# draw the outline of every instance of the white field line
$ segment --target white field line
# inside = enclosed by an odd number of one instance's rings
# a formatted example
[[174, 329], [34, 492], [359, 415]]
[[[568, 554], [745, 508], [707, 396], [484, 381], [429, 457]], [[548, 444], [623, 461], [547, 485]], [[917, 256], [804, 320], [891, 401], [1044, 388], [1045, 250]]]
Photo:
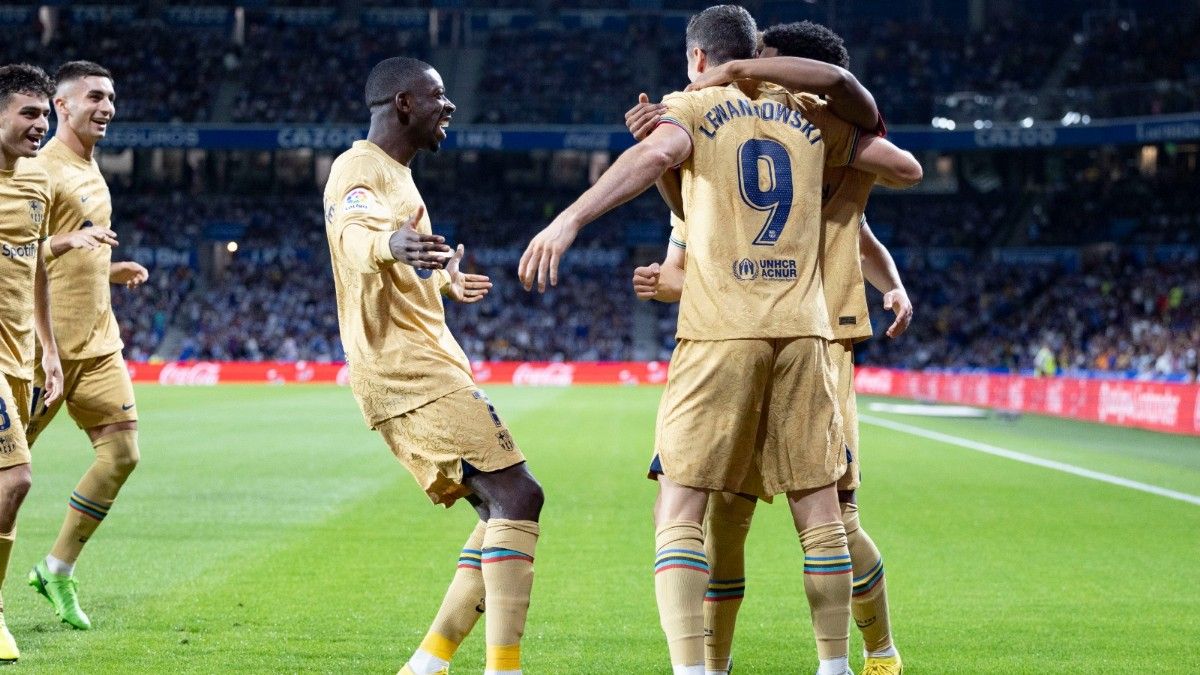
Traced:
[[869, 415], [860, 415], [859, 420], [866, 423], [991, 455], [997, 456], [1090, 479], [1200, 506], [1200, 496], [1177, 491], [1137, 481], [1023, 453], [919, 427]]

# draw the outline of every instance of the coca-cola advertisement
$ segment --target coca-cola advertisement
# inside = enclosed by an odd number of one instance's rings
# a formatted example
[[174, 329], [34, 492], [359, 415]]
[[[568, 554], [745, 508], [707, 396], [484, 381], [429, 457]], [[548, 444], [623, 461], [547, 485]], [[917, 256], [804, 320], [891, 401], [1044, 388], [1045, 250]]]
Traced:
[[[133, 381], [169, 385], [209, 386], [224, 383], [272, 383], [276, 384], [333, 383], [345, 386], [349, 383], [349, 366], [341, 363], [289, 362], [235, 362], [190, 361], [161, 363], [127, 362]], [[667, 364], [663, 362], [477, 362], [472, 364], [474, 378], [480, 384], [497, 383], [521, 386], [569, 386], [579, 384], [663, 384], [666, 380]]]
[[[1011, 375], [928, 373], [861, 366], [855, 373], [855, 386], [858, 393], [969, 405], [1008, 411], [1041, 414], [1177, 433], [1200, 435], [1200, 385], [1073, 378], [1040, 378]], [[223, 383], [264, 383], [281, 384], [327, 383], [345, 386], [349, 381], [349, 366], [341, 363], [288, 362], [230, 362], [198, 361], [161, 363], [129, 362], [128, 367], [134, 382], [181, 386], [211, 386]], [[534, 387], [562, 387], [578, 385], [658, 385], [666, 382], [667, 362], [524, 362], [494, 361], [472, 363], [474, 378], [480, 384], [505, 384]]]
[[1200, 385], [1193, 384], [1056, 377], [1031, 377], [1012, 375], [931, 373], [864, 367], [856, 369], [855, 384], [858, 393], [909, 398], [932, 402], [963, 404], [1008, 411], [1040, 414], [1182, 434], [1200, 435]]

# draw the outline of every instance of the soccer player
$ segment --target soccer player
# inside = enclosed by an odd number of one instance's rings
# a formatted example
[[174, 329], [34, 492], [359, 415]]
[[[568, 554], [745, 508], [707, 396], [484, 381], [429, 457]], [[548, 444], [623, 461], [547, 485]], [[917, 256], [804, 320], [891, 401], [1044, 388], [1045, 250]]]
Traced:
[[[689, 240], [677, 346], [659, 413], [656, 437], [659, 495], [656, 507], [656, 596], [675, 674], [704, 673], [703, 602], [709, 579], [702, 523], [709, 492], [742, 491], [765, 497], [786, 493], [805, 555], [805, 590], [810, 602], [822, 675], [847, 673], [851, 566], [834, 483], [846, 467], [828, 340], [832, 339], [819, 270], [821, 227], [819, 208], [823, 167], [863, 162], [859, 129], [835, 117], [825, 105], [779, 92], [753, 98], [735, 86], [668, 95], [666, 118], [646, 139], [621, 155], [596, 183], [532, 240], [520, 261], [519, 274], [526, 288], [557, 285], [559, 262], [581, 228], [609, 210], [641, 193], [672, 167], [681, 167], [681, 210], [686, 212]], [[696, 82], [708, 68], [756, 54], [757, 32], [752, 17], [741, 7], [727, 5], [708, 8], [688, 22], [687, 35], [689, 78]], [[862, 127], [875, 128], [880, 120], [869, 93], [844, 69], [805, 60], [800, 78], [779, 84], [833, 97], [842, 113]]]
[[71, 61], [58, 68], [53, 102], [58, 122], [54, 136], [32, 162], [50, 176], [51, 204], [46, 217], [49, 234], [45, 257], [51, 288], [52, 313], [65, 379], [63, 397], [53, 402], [39, 400], [46, 374], [36, 371], [31, 419], [26, 433], [31, 447], [66, 402], [67, 413], [88, 436], [96, 457], [69, 497], [65, 520], [49, 553], [28, 574], [28, 584], [49, 601], [59, 619], [78, 630], [90, 629], [90, 619], [80, 606], [74, 568], [82, 550], [111, 509], [120, 490], [139, 461], [137, 414], [132, 384], [122, 356], [123, 343], [111, 303], [109, 283], [135, 287], [148, 279], [148, 271], [136, 262], [112, 262], [112, 247], [118, 243], [111, 229], [111, 202], [109, 189], [94, 157], [96, 144], [103, 139], [116, 111], [113, 78], [105, 68], [87, 61]]
[[[894, 338], [906, 330], [913, 311], [891, 255], [866, 224], [864, 208], [872, 186], [877, 180], [896, 186], [908, 186], [920, 177], [920, 166], [908, 154], [893, 150], [892, 173], [876, 175], [850, 167], [827, 168], [825, 173], [822, 212], [825, 223], [824, 290], [836, 339], [830, 346], [838, 370], [838, 398], [842, 413], [847, 448], [852, 460], [837, 486], [854, 569], [853, 616], [863, 634], [867, 657], [864, 675], [889, 675], [902, 673], [902, 663], [892, 641], [882, 559], [875, 544], [859, 524], [855, 494], [861, 479], [856, 407], [853, 386], [853, 343], [872, 336], [863, 284], [863, 275], [884, 294], [885, 308], [896, 312], [896, 320], [886, 333]], [[734, 626], [745, 588], [744, 545], [756, 502], [754, 496], [723, 493], [711, 498], [705, 523], [707, 551], [712, 574], [706, 599], [706, 667], [711, 674], [729, 673]], [[773, 26], [763, 33], [762, 57], [784, 56], [810, 58], [848, 68], [850, 58], [841, 38], [824, 26], [807, 21]], [[673, 229], [665, 262], [635, 269], [633, 287], [640, 298], [677, 303], [682, 286], [686, 229], [681, 222]], [[632, 132], [640, 140], [663, 114], [662, 106], [651, 106], [644, 97], [626, 116]]]
[[[31, 402], [35, 331], [41, 347], [42, 370], [45, 374], [45, 400], [55, 402], [62, 394], [62, 371], [51, 325], [47, 281], [42, 253], [47, 232], [46, 216], [50, 199], [48, 174], [28, 162], [37, 155], [47, 129], [53, 85], [43, 70], [26, 64], [0, 66], [0, 252], [0, 366], [0, 488], [0, 585], [4, 579], [15, 538], [17, 513], [31, 485], [30, 455], [25, 433]], [[19, 658], [18, 648], [4, 621], [3, 604], [0, 600], [0, 661], [11, 662]]]
[[463, 245], [452, 251], [434, 234], [409, 166], [419, 150], [438, 151], [455, 107], [447, 98], [441, 77], [433, 67], [416, 59], [397, 57], [378, 62], [368, 77], [364, 93], [372, 115], [367, 140], [357, 142], [334, 162], [323, 197], [336, 291], [340, 330], [350, 369], [351, 387], [368, 425], [377, 430], [434, 503], [448, 506], [465, 497], [481, 516], [459, 557], [456, 572], [431, 629], [400, 673], [407, 675], [446, 673], [453, 655], [486, 606], [487, 674], [520, 674], [520, 646], [532, 587], [534, 553], [544, 495], [507, 428], [484, 393], [474, 384], [470, 363], [446, 325], [441, 295], [466, 303], [479, 302], [492, 286], [486, 276], [462, 273]]

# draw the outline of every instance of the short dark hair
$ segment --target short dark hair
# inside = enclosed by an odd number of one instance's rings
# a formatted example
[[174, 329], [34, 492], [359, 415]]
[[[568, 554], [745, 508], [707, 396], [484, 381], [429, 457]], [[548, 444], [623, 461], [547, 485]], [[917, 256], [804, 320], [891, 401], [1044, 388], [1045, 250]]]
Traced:
[[66, 82], [93, 76], [105, 77], [111, 80], [114, 78], [109, 70], [94, 62], [83, 60], [76, 60], [64, 63], [57, 70], [54, 78], [56, 86], [60, 86]]
[[737, 5], [719, 5], [708, 8], [691, 18], [686, 29], [686, 42], [688, 49], [699, 48], [705, 53], [708, 60], [712, 65], [719, 65], [731, 60], [753, 58], [756, 52], [758, 36], [755, 21], [746, 9]]
[[849, 67], [849, 54], [842, 38], [826, 26], [806, 20], [804, 21], [771, 26], [763, 33], [763, 43], [765, 47], [773, 47], [783, 56], [807, 58], [839, 66], [845, 69]]
[[49, 76], [40, 68], [30, 64], [23, 63], [19, 64], [11, 64], [0, 67], [0, 107], [7, 106], [11, 97], [15, 94], [24, 94], [34, 96], [42, 96], [48, 99], [53, 96], [54, 88]]
[[372, 69], [367, 79], [365, 87], [365, 101], [368, 107], [374, 107], [388, 102], [400, 91], [408, 87], [416, 75], [432, 69], [431, 65], [418, 59], [407, 57], [392, 57], [377, 63]]

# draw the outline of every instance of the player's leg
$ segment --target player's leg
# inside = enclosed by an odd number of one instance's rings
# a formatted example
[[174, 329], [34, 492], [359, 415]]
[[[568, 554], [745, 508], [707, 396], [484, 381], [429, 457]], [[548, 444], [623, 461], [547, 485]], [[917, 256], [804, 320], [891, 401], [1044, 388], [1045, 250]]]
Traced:
[[710, 572], [705, 551], [703, 521], [708, 497], [708, 491], [681, 485], [664, 475], [658, 478], [659, 492], [654, 511], [655, 533], [655, 590], [661, 625], [666, 636], [674, 675], [702, 675], [704, 671], [704, 603]]
[[862, 456], [859, 441], [856, 394], [853, 385], [853, 348], [851, 340], [830, 343], [831, 359], [837, 369], [838, 395], [848, 456], [848, 468], [837, 483], [842, 519], [846, 532], [853, 569], [853, 587], [851, 609], [854, 620], [863, 636], [868, 669], [876, 675], [899, 675], [902, 671], [902, 662], [892, 640], [883, 562], [880, 552], [869, 535], [860, 525], [855, 495], [861, 483], [861, 468]]
[[[12, 548], [15, 542], [17, 514], [31, 486], [30, 455], [25, 430], [30, 405], [29, 383], [0, 375], [0, 587], [5, 579]], [[19, 650], [5, 623], [3, 601], [0, 597], [0, 662], [16, 661], [19, 657]]]
[[485, 609], [485, 591], [482, 573], [482, 548], [488, 513], [477, 496], [471, 495], [466, 498], [476, 507], [480, 517], [459, 554], [454, 575], [431, 626], [418, 649], [400, 671], [401, 675], [429, 675], [447, 671], [450, 663], [459, 646], [475, 626]]
[[788, 501], [804, 553], [804, 589], [808, 599], [820, 665], [817, 675], [842, 675], [849, 672], [848, 660], [850, 605], [852, 586], [852, 568], [845, 530], [840, 518], [835, 486], [831, 484], [814, 490], [795, 491], [788, 494]]
[[[69, 496], [65, 518], [51, 552], [30, 571], [29, 584], [49, 600], [62, 620], [77, 629], [90, 629], [91, 621], [79, 605], [77, 582], [73, 576], [76, 564], [85, 546], [108, 515], [121, 489], [138, 464], [140, 458], [135, 403], [132, 384], [120, 352], [105, 356], [64, 363], [65, 399], [68, 412], [80, 427], [85, 429], [94, 451], [94, 460]], [[33, 441], [46, 426], [55, 411], [42, 409], [32, 419]]]
[[705, 520], [705, 541], [710, 573], [704, 608], [706, 674], [715, 675], [729, 672], [731, 665], [732, 646], [736, 620], [745, 593], [745, 543], [757, 501], [755, 496], [720, 492], [710, 495]]
[[879, 675], [899, 675], [902, 671], [902, 662], [893, 642], [890, 624], [890, 617], [882, 557], [874, 542], [860, 524], [857, 506], [851, 493], [849, 501], [841, 502], [842, 520], [845, 527], [853, 566], [852, 614], [855, 622], [863, 636], [868, 666], [874, 667]]
[[836, 371], [831, 361], [827, 341], [814, 338], [797, 338], [779, 341], [768, 405], [766, 441], [763, 452], [763, 480], [768, 492], [785, 491], [804, 553], [804, 588], [808, 598], [820, 665], [818, 675], [842, 675], [849, 672], [848, 651], [852, 568], [834, 482], [845, 472], [847, 463], [842, 422], [837, 402]]
[[773, 346], [768, 340], [680, 341], [673, 353], [668, 384], [660, 405], [655, 444], [657, 455], [650, 474], [659, 476], [660, 493], [656, 509], [656, 565], [655, 583], [662, 626], [668, 640], [672, 662], [676, 672], [703, 673], [705, 661], [705, 598], [708, 590], [709, 566], [702, 523], [709, 492], [738, 491], [752, 473], [757, 486], [757, 474], [752, 471], [760, 414], [773, 358]]
[[[440, 655], [451, 656], [457, 647], [449, 633], [466, 632], [478, 618], [477, 584], [482, 582], [487, 610], [488, 672], [519, 672], [520, 645], [532, 582], [534, 548], [538, 537], [538, 520], [545, 495], [525, 465], [525, 459], [487, 397], [475, 387], [466, 387], [376, 426], [395, 454], [418, 481], [434, 503], [449, 505], [463, 496], [471, 500], [485, 525], [476, 545], [476, 535], [468, 539], [466, 551], [479, 551], [479, 579], [456, 577], [431, 632], [443, 630]], [[440, 672], [439, 663], [415, 655], [404, 668], [419, 675]]]
[[526, 621], [533, 581], [535, 549], [540, 532], [539, 521], [545, 493], [523, 462], [518, 465], [492, 472], [481, 472], [464, 478], [464, 482], [481, 500], [489, 514], [482, 540], [481, 562], [486, 608], [486, 637], [487, 651], [485, 674], [490, 675], [504, 675], [521, 672], [520, 659], [520, 645]]

